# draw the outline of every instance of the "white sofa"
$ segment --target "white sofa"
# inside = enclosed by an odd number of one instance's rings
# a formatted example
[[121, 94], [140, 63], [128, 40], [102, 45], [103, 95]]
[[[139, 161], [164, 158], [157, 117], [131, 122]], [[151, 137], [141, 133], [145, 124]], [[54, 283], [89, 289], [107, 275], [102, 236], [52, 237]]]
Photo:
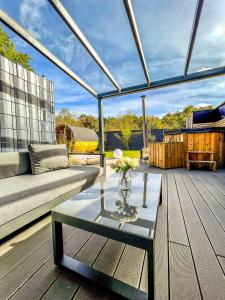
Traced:
[[24, 152], [20, 153], [16, 152], [11, 152], [9, 153], [0, 153], [0, 240], [29, 223], [50, 211], [51, 209], [71, 196], [85, 189], [91, 185], [103, 175], [103, 169], [98, 166], [73, 166], [71, 167], [37, 175], [32, 175], [30, 169], [29, 152]]

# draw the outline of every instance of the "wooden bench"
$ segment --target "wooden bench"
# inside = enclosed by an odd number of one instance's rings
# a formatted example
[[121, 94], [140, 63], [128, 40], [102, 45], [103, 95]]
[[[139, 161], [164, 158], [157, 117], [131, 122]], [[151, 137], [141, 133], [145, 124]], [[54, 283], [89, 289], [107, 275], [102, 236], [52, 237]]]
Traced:
[[[209, 164], [210, 168], [214, 171], [216, 171], [216, 168], [217, 164], [214, 158], [215, 153], [213, 152], [215, 151], [187, 151], [187, 170], [190, 170], [190, 167], [191, 163], [205, 164]], [[190, 159], [190, 155], [192, 154], [197, 154], [195, 155], [203, 154], [207, 154], [209, 158], [208, 160], [196, 159]]]

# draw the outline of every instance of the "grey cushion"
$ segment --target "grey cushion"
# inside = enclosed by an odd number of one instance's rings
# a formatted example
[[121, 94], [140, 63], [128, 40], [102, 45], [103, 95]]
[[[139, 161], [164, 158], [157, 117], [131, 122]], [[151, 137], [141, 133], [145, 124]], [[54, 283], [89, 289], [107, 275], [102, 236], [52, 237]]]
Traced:
[[68, 153], [66, 145], [62, 144], [58, 145], [40, 144], [33, 144], [28, 146], [28, 150], [29, 150], [32, 173], [32, 174], [36, 175], [55, 170], [66, 168], [68, 168], [69, 164], [68, 157]]
[[0, 153], [0, 179], [1, 179], [18, 175], [30, 172], [30, 164], [29, 153], [27, 152], [7, 152], [5, 153]]
[[30, 174], [26, 174], [15, 177], [7, 178], [0, 180], [0, 226], [24, 214], [69, 192], [79, 187], [92, 182], [96, 179], [98, 175], [102, 175], [102, 169], [95, 166], [87, 167], [77, 166], [65, 169], [53, 171], [49, 173], [45, 173], [38, 176]]

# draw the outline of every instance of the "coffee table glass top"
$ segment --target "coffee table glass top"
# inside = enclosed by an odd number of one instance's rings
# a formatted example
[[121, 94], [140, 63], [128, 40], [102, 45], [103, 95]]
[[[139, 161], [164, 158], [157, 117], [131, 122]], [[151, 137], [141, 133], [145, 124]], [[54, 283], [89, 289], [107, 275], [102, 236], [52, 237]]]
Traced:
[[76, 219], [81, 219], [91, 223], [95, 223], [134, 235], [136, 235], [151, 239], [153, 238], [158, 206], [160, 198], [161, 186], [161, 174], [138, 173], [134, 173], [130, 191], [120, 191], [119, 186], [119, 174], [114, 174], [103, 179], [102, 179], [86, 190], [61, 204], [52, 210], [55, 213], [74, 217]]

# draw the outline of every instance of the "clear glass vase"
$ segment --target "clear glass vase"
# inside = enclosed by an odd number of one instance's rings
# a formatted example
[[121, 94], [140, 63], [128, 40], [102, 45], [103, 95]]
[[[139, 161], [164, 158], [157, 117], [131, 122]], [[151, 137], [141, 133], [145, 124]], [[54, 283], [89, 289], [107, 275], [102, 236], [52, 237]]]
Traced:
[[121, 172], [121, 176], [119, 180], [119, 186], [120, 190], [126, 191], [131, 189], [131, 181], [130, 172]]

